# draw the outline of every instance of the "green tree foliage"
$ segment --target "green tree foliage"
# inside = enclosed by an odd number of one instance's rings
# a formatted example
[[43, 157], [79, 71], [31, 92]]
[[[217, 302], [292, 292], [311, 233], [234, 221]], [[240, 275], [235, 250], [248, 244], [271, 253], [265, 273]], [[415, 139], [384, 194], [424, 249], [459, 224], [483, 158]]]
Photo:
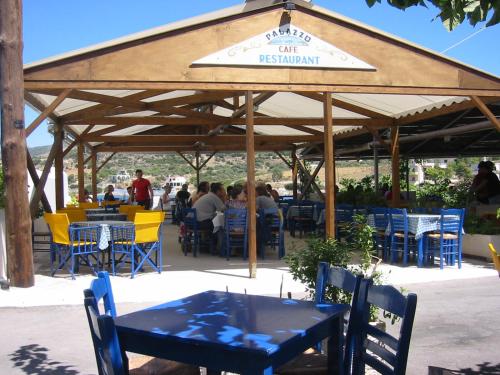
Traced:
[[[438, 8], [438, 13], [434, 19], [439, 18], [447, 29], [451, 31], [466, 20], [473, 26], [480, 22], [483, 22], [489, 19], [485, 26], [493, 26], [500, 22], [500, 0], [387, 0], [388, 4], [399, 9], [404, 10], [411, 7], [418, 6], [422, 6], [426, 7], [430, 4]], [[381, 3], [383, 0], [365, 0], [370, 8], [376, 3]]]

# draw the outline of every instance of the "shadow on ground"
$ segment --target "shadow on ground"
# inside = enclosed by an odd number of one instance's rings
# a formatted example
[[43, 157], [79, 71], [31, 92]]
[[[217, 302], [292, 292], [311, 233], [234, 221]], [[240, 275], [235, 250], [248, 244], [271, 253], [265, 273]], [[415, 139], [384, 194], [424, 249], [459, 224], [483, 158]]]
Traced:
[[429, 366], [428, 375], [482, 375], [486, 374], [493, 375], [500, 375], [500, 363], [496, 364], [492, 364], [491, 362], [485, 362], [476, 365], [477, 369], [467, 368], [457, 370], [453, 370], [437, 367]]
[[72, 365], [66, 365], [60, 362], [52, 360], [48, 357], [49, 348], [48, 349], [37, 344], [23, 345], [16, 351], [9, 355], [14, 363], [14, 367], [18, 368], [27, 374], [39, 374], [43, 375], [47, 374], [56, 375], [77, 375], [81, 373], [74, 369]]

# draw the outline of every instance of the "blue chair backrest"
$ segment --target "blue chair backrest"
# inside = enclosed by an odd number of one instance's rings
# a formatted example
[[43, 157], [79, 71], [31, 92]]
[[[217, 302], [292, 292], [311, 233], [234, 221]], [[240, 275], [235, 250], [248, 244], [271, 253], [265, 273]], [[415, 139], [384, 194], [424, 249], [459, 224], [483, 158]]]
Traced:
[[263, 209], [259, 210], [259, 218], [261, 219], [261, 223], [266, 227], [268, 227], [271, 229], [279, 229], [281, 230], [283, 226], [283, 223], [279, 209], [275, 208], [269, 208], [267, 209]]
[[[382, 374], [405, 374], [417, 299], [417, 295], [411, 293], [405, 296], [393, 286], [385, 285], [373, 285], [371, 279], [362, 279], [359, 293], [359, 303], [358, 310], [364, 311], [360, 333], [362, 345], [356, 347], [353, 366], [355, 375], [364, 373], [364, 366], [368, 365]], [[369, 324], [369, 312], [371, 304], [400, 318], [400, 330], [397, 338], [386, 332], [374, 326]], [[364, 303], [364, 307], [359, 306]]]
[[310, 218], [312, 219], [314, 211], [314, 206], [310, 204], [305, 204], [301, 202], [298, 206], [299, 217], [302, 218]]
[[86, 297], [84, 303], [95, 351], [98, 370], [99, 375], [127, 375], [123, 363], [118, 337], [114, 323], [113, 318], [107, 314], [99, 315], [97, 307], [97, 301], [91, 297]]
[[464, 209], [441, 209], [440, 229], [441, 233], [454, 233], [460, 236], [462, 231], [464, 219]]
[[197, 217], [196, 210], [195, 208], [184, 208], [182, 211], [183, 215], [182, 213], [184, 223], [187, 230], [196, 231], [198, 227]]
[[389, 221], [388, 210], [386, 207], [374, 207], [370, 209], [370, 212], [373, 216], [374, 218], [375, 228], [385, 230], [387, 226]]
[[225, 224], [225, 228], [228, 233], [232, 231], [241, 229], [246, 230], [247, 224], [247, 209], [227, 209], [224, 213]]
[[92, 281], [89, 289], [84, 289], [84, 298], [94, 298], [96, 302], [96, 309], [98, 309], [98, 303], [103, 299], [105, 314], [106, 314], [114, 318], [117, 314], [110, 281], [108, 272], [101, 271], [97, 274], [98, 278], [93, 280]]
[[327, 286], [331, 285], [344, 291], [352, 294], [351, 310], [349, 314], [349, 318], [345, 332], [344, 370], [346, 374], [351, 373], [352, 364], [354, 355], [360, 349], [355, 349], [360, 346], [360, 334], [355, 332], [359, 331], [359, 323], [363, 318], [363, 309], [356, 309], [357, 306], [363, 306], [364, 304], [359, 302], [359, 294], [362, 277], [354, 274], [342, 267], [331, 267], [327, 262], [320, 262], [318, 268], [315, 292], [315, 301], [317, 305], [325, 302], [325, 294]]
[[389, 218], [392, 232], [405, 232], [405, 234], [408, 230], [408, 223], [407, 210], [405, 209], [401, 209], [393, 208], [389, 210]]

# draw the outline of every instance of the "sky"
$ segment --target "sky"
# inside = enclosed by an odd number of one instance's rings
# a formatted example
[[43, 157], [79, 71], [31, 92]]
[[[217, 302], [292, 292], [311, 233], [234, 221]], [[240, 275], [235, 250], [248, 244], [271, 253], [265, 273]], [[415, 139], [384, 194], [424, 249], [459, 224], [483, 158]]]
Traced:
[[[99, 43], [173, 22], [231, 6], [241, 4], [244, 0], [184, 0], [180, 1], [168, 0], [73, 0], [69, 1], [53, 0], [23, 0], [24, 63], [28, 63], [70, 51]], [[444, 54], [448, 56], [500, 77], [500, 25], [483, 29], [484, 24], [479, 24], [473, 27], [466, 22], [450, 33], [444, 28], [439, 19], [432, 21], [438, 13], [436, 8], [417, 7], [401, 11], [383, 3], [370, 8], [366, 4], [365, 0], [313, 0], [313, 3], [435, 51], [441, 52], [470, 36], [471, 37]], [[47, 145], [52, 143], [52, 136], [47, 133], [47, 126], [44, 122], [28, 139], [28, 147]], [[27, 107], [25, 114], [25, 123], [30, 124], [36, 117], [38, 113]]]

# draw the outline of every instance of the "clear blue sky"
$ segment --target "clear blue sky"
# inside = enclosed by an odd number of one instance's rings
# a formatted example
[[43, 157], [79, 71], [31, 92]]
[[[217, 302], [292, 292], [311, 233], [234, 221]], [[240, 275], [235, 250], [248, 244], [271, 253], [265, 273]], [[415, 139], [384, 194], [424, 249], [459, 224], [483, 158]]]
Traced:
[[[244, 0], [180, 0], [72, 0], [68, 1], [54, 0], [24, 0], [24, 63], [31, 62], [165, 24], [242, 3]], [[452, 32], [447, 32], [439, 20], [431, 22], [437, 13], [437, 9], [420, 7], [401, 11], [384, 4], [379, 4], [369, 9], [364, 0], [313, 0], [314, 3], [433, 50], [440, 52], [479, 30], [484, 25], [478, 25], [474, 28], [465, 23]], [[486, 29], [446, 53], [446, 55], [496, 75], [500, 75], [500, 25]], [[52, 137], [47, 133], [46, 124], [42, 124], [28, 139], [29, 147], [52, 144]], [[38, 114], [28, 108], [25, 113], [28, 125]]]

